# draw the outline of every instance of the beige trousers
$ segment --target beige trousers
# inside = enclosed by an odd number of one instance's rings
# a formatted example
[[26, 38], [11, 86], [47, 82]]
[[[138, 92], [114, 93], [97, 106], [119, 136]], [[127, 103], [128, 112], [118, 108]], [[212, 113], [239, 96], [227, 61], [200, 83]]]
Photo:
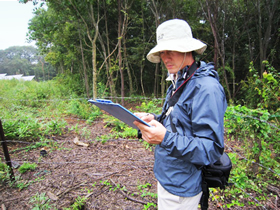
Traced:
[[165, 190], [160, 184], [159, 181], [157, 186], [158, 194], [158, 210], [196, 210], [198, 209], [198, 205], [200, 201], [201, 195], [202, 197], [202, 193], [201, 191], [198, 195], [191, 197], [182, 197], [174, 195]]

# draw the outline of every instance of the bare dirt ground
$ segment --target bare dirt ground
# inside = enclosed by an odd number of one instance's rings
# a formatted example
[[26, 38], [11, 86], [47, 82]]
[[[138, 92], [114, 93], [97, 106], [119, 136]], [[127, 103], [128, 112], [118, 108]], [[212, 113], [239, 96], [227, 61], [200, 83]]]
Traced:
[[[110, 128], [105, 128], [101, 120], [94, 122], [91, 126], [78, 119], [72, 119], [68, 121], [69, 126], [79, 123], [79, 127], [88, 127], [91, 132], [92, 141], [84, 141], [84, 143], [89, 143], [89, 147], [78, 146], [73, 143], [74, 138], [78, 136], [74, 132], [59, 136], [51, 137], [53, 144], [46, 148], [47, 154], [44, 158], [40, 154], [41, 148], [34, 149], [29, 151], [22, 150], [10, 153], [12, 161], [20, 163], [26, 162], [35, 163], [39, 166], [33, 171], [28, 171], [21, 175], [16, 168], [14, 170], [15, 175], [21, 177], [22, 182], [29, 185], [21, 190], [4, 183], [0, 184], [0, 205], [2, 205], [2, 209], [16, 210], [21, 209], [33, 209], [35, 202], [31, 202], [31, 197], [35, 195], [45, 193], [47, 200], [41, 202], [53, 206], [49, 209], [65, 209], [74, 204], [76, 199], [80, 197], [87, 198], [85, 204], [79, 209], [105, 209], [140, 210], [150, 203], [157, 204], [156, 198], [152, 196], [156, 191], [156, 180], [153, 174], [153, 166], [154, 158], [152, 149], [146, 149], [142, 142], [136, 140], [122, 139], [110, 140], [103, 143], [99, 141], [95, 141], [96, 137], [110, 132]], [[213, 201], [209, 201], [209, 210], [218, 209], [220, 204]], [[27, 145], [17, 144], [9, 144], [10, 151]], [[235, 207], [234, 209], [262, 209], [260, 208], [241, 208]], [[0, 152], [0, 158], [4, 159], [2, 150]], [[156, 209], [156, 207], [151, 207], [148, 209]]]
[[[19, 162], [37, 163], [38, 167], [33, 171], [28, 171], [21, 175], [22, 180], [33, 181], [28, 187], [21, 190], [17, 188], [12, 188], [7, 185], [2, 185], [0, 191], [0, 203], [5, 205], [6, 209], [31, 209], [34, 204], [30, 202], [30, 198], [37, 193], [45, 193], [51, 200], [50, 204], [53, 204], [53, 208], [61, 209], [72, 206], [78, 196], [87, 198], [86, 203], [82, 209], [143, 209], [143, 205], [149, 202], [156, 202], [157, 199], [141, 197], [141, 190], [139, 189], [141, 185], [152, 185], [145, 188], [146, 192], [156, 193], [156, 181], [153, 175], [153, 152], [145, 148], [142, 143], [137, 140], [110, 140], [104, 143], [94, 141], [90, 142], [83, 142], [89, 144], [89, 147], [77, 146], [73, 142], [76, 135], [72, 133], [62, 136], [56, 136], [52, 137], [56, 147], [47, 147], [47, 154], [44, 158], [40, 154], [41, 148], [35, 149], [28, 152], [24, 151], [10, 153], [12, 161]], [[109, 128], [104, 128], [102, 121], [97, 121], [91, 125], [92, 139], [95, 139], [97, 135], [103, 135], [111, 131]], [[22, 146], [23, 145], [10, 145], [9, 151]], [[15, 176], [19, 175], [18, 171], [14, 169]], [[82, 122], [80, 122], [80, 126], [88, 126]], [[77, 123], [73, 119], [71, 124]]]

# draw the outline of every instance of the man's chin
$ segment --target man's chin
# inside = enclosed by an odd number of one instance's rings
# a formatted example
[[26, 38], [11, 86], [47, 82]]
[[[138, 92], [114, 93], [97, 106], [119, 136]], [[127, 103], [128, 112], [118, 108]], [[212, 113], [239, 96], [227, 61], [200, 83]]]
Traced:
[[179, 71], [177, 71], [173, 69], [168, 69], [169, 74], [175, 74]]

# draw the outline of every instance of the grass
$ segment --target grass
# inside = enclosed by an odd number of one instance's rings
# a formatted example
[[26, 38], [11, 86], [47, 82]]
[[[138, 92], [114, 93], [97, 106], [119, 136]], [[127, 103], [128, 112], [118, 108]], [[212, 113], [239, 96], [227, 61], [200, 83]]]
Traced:
[[[20, 140], [32, 142], [30, 145], [22, 148], [25, 152], [42, 147], [47, 147], [59, 149], [54, 145], [46, 140], [54, 135], [62, 135], [68, 132], [72, 131], [85, 138], [90, 138], [90, 131], [85, 128], [79, 128], [78, 124], [70, 128], [64, 119], [68, 117], [74, 117], [85, 120], [89, 124], [93, 122], [97, 118], [102, 118], [111, 132], [103, 136], [99, 136], [99, 140], [103, 141], [114, 138], [136, 138], [137, 134], [137, 130], [129, 127], [111, 116], [102, 114], [100, 110], [83, 99], [79, 98], [62, 85], [56, 81], [51, 81], [39, 83], [32, 81], [25, 82], [13, 80], [0, 82], [0, 114], [6, 138], [10, 140]], [[243, 106], [229, 106], [226, 116], [225, 125], [228, 131], [227, 138], [237, 142], [239, 138], [243, 140], [239, 143], [245, 148], [244, 153], [245, 159], [240, 159], [236, 153], [229, 153], [231, 159], [234, 165], [231, 175], [231, 181], [235, 185], [222, 191], [216, 189], [212, 191], [216, 200], [222, 203], [226, 200], [231, 200], [223, 207], [227, 208], [249, 206], [257, 206], [264, 202], [272, 196], [267, 189], [268, 184], [277, 186], [279, 179], [279, 131], [269, 124], [270, 122], [279, 127], [278, 122], [275, 118], [269, 117], [267, 110], [253, 110]], [[160, 100], [151, 101], [145, 102], [135, 109], [147, 112], [160, 113]], [[260, 153], [259, 162], [262, 166], [257, 173], [252, 173], [250, 168], [255, 162], [254, 155]], [[0, 181], [7, 182], [9, 176], [5, 164], [0, 164]], [[24, 173], [29, 170], [36, 170], [36, 164], [24, 163], [19, 170], [20, 173]], [[31, 203], [37, 208], [40, 200], [49, 201], [44, 199], [45, 195], [37, 194], [33, 198]], [[33, 182], [27, 182], [17, 179], [13, 186], [23, 189]], [[142, 188], [142, 196], [155, 196]], [[254, 194], [258, 202], [249, 199], [247, 194]], [[80, 204], [84, 202], [83, 197], [77, 198], [76, 203]], [[150, 150], [152, 146], [144, 142], [144, 147]], [[263, 140], [258, 145], [254, 144], [258, 138]], [[154, 205], [151, 202], [147, 207]], [[246, 116], [240, 116], [237, 112]], [[260, 116], [263, 120], [257, 120]]]
[[[59, 83], [55, 80], [37, 83], [36, 81], [1, 80], [0, 89], [0, 114], [6, 139], [33, 141], [37, 141], [45, 137], [55, 135], [61, 135], [66, 132], [65, 128], [67, 124], [63, 118], [66, 116], [78, 117], [78, 118], [87, 120], [89, 123], [94, 121], [101, 114], [100, 110], [88, 103], [86, 99], [79, 98], [73, 93], [66, 89], [65, 86]], [[82, 131], [83, 135], [85, 135], [85, 131]]]

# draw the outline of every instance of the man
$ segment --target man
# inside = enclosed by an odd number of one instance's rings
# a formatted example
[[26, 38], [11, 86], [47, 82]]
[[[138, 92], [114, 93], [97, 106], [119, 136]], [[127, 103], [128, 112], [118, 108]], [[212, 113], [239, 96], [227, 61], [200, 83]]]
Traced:
[[[147, 54], [147, 59], [154, 63], [159, 63], [161, 59], [168, 71], [172, 84], [167, 91], [166, 101], [165, 101], [161, 115], [157, 116], [153, 114], [140, 113], [136, 113], [136, 115], [151, 125], [151, 127], [146, 126], [138, 122], [133, 122], [141, 131], [143, 139], [151, 144], [156, 144], [155, 153], [154, 173], [158, 183], [158, 210], [186, 209], [188, 210], [197, 209], [202, 193], [202, 175], [199, 166], [206, 165], [216, 162], [223, 152], [224, 147], [223, 136], [224, 129], [223, 124], [224, 114], [227, 106], [225, 94], [223, 89], [219, 82], [219, 78], [217, 73], [214, 69], [213, 63], [195, 62], [194, 53], [202, 54], [207, 46], [202, 42], [193, 38], [191, 28], [185, 20], [173, 19], [162, 23], [157, 29], [157, 45]], [[172, 107], [167, 103], [171, 99], [181, 90], [178, 101]], [[190, 71], [195, 71], [190, 75]]]

